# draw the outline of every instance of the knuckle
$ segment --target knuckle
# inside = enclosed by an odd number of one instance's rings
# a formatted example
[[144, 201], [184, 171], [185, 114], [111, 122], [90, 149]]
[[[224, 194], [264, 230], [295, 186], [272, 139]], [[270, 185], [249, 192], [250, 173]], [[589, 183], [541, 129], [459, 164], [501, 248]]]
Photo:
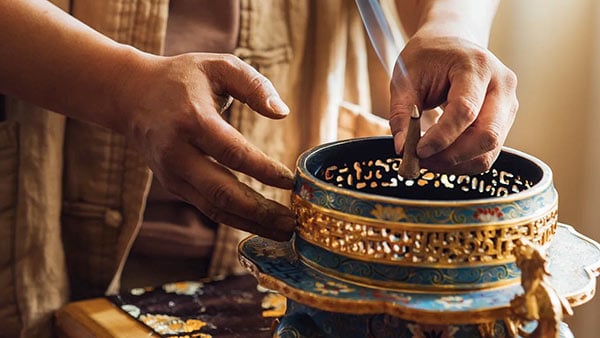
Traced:
[[452, 167], [456, 166], [461, 163], [462, 163], [462, 160], [458, 154], [453, 154], [455, 155], [450, 155], [446, 156], [445, 160], [443, 160], [441, 164], [445, 167]]
[[484, 152], [486, 152], [494, 150], [500, 147], [501, 145], [500, 137], [498, 133], [493, 129], [489, 129], [484, 133], [482, 134], [479, 140], [480, 149]]
[[219, 60], [220, 62], [221, 67], [222, 67], [226, 69], [231, 68], [239, 68], [240, 66], [240, 62], [242, 62], [237, 56], [230, 54], [220, 54]]
[[474, 58], [477, 62], [479, 64], [484, 65], [489, 63], [489, 54], [486, 50], [482, 49], [475, 49], [472, 54]]
[[396, 117], [406, 118], [407, 117], [411, 114], [413, 107], [414, 104], [408, 104], [405, 102], [393, 102], [390, 107], [391, 114], [391, 118]]
[[396, 119], [391, 119], [389, 120], [389, 124], [390, 130], [392, 135], [395, 135], [404, 132], [406, 129], [402, 123], [403, 122]]
[[388, 123], [390, 127], [391, 131], [393, 135], [404, 131], [407, 130], [409, 120], [408, 116], [407, 116], [396, 111], [392, 110], [392, 114], [389, 118]]
[[235, 144], [225, 147], [219, 157], [219, 161], [221, 162], [230, 168], [234, 170], [238, 170], [244, 167], [246, 162], [246, 158], [245, 154], [249, 153], [247, 148], [239, 143], [235, 143]]
[[472, 53], [471, 55], [473, 64], [472, 66], [476, 69], [489, 69], [491, 64], [491, 61], [490, 56], [488, 52], [482, 49], [475, 49]]
[[234, 197], [233, 188], [226, 184], [218, 184], [213, 187], [209, 193], [214, 205], [221, 208], [231, 207], [233, 203]]
[[495, 160], [494, 156], [490, 154], [486, 154], [484, 155], [479, 157], [473, 160], [469, 169], [475, 173], [480, 173], [486, 171], [491, 168]]
[[507, 69], [504, 79], [505, 86], [507, 86], [510, 90], [514, 90], [517, 86], [518, 82], [518, 79], [516, 75], [512, 70], [508, 69]]
[[481, 49], [476, 48], [466, 52], [462, 53], [458, 55], [458, 62], [454, 66], [459, 70], [463, 72], [474, 73], [482, 74], [489, 70], [491, 66], [491, 60], [489, 55], [486, 51]]
[[457, 111], [462, 119], [463, 120], [468, 123], [472, 123], [477, 117], [478, 113], [477, 109], [477, 105], [473, 101], [473, 100], [465, 96], [461, 96], [456, 102]]
[[457, 149], [452, 149], [451, 151], [447, 151], [444, 157], [443, 163], [444, 167], [449, 168], [455, 167], [465, 163], [466, 162], [470, 160], [471, 156], [462, 152]]
[[510, 109], [510, 113], [512, 116], [512, 117], [516, 116], [517, 113], [520, 106], [519, 100], [515, 97], [514, 100], [514, 102]]
[[432, 149], [434, 153], [438, 153], [442, 151], [448, 147], [453, 141], [452, 139], [444, 134], [443, 134], [438, 137], [429, 140], [428, 146]]
[[219, 54], [212, 58], [202, 61], [202, 66], [205, 71], [210, 78], [214, 80], [224, 79], [230, 77], [233, 70], [240, 69], [242, 61], [236, 56], [229, 54]]
[[264, 90], [270, 84], [269, 80], [265, 77], [258, 73], [252, 72], [254, 73], [250, 75], [249, 83], [250, 93], [250, 98], [255, 98], [253, 97], [261, 98], [266, 95], [262, 94]]

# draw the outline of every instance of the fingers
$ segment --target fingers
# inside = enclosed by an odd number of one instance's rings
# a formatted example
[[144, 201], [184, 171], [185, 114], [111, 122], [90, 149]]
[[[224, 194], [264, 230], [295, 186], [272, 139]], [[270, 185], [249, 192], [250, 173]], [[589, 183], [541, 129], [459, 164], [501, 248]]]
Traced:
[[181, 176], [177, 178], [171, 178], [169, 183], [172, 191], [185, 200], [194, 205], [213, 221], [227, 224], [246, 231], [277, 240], [288, 240], [295, 226], [295, 219], [292, 212], [284, 206], [274, 201], [265, 198], [246, 185], [238, 181], [236, 177], [223, 167], [205, 156], [192, 146], [187, 144], [178, 147], [175, 154], [171, 154], [170, 161], [175, 163]]
[[273, 223], [259, 223], [250, 219], [234, 214], [223, 208], [210, 202], [210, 200], [201, 195], [189, 184], [184, 182], [180, 185], [182, 188], [182, 192], [187, 196], [187, 201], [195, 206], [214, 222], [222, 223], [236, 228], [245, 231], [264, 237], [279, 241], [285, 241], [290, 239], [293, 233], [295, 225], [295, 220], [291, 217], [284, 216], [274, 217]]
[[450, 168], [443, 171], [449, 173], [459, 175], [474, 175], [479, 174], [486, 171], [491, 167], [497, 158], [500, 152], [501, 148], [498, 148], [479, 156], [473, 159], [458, 164]]
[[489, 51], [460, 38], [421, 35], [410, 39], [401, 53], [408, 73], [413, 81], [414, 94], [411, 94], [411, 87], [403, 83], [392, 85], [391, 118], [390, 123], [397, 153], [402, 149], [409, 121], [408, 116], [412, 103], [426, 109], [445, 103], [444, 111], [440, 118], [430, 126], [418, 143], [417, 152], [423, 166], [439, 172], [474, 173], [488, 169], [497, 156], [513, 122], [518, 104], [516, 98], [516, 76]]
[[467, 128], [477, 119], [485, 97], [490, 77], [490, 73], [481, 75], [480, 73], [465, 69], [450, 75], [450, 87], [447, 98], [447, 104], [444, 111], [437, 124], [433, 125], [425, 134], [420, 141], [417, 149], [417, 153], [420, 158], [427, 158], [447, 148], [456, 141]]
[[197, 132], [192, 132], [192, 143], [225, 166], [253, 177], [266, 184], [285, 189], [289, 189], [293, 188], [294, 180], [294, 174], [284, 165], [268, 156], [248, 141], [234, 128], [216, 114], [211, 114], [201, 117], [202, 121], [195, 125], [202, 129]]
[[221, 55], [220, 58], [213, 59], [203, 62], [202, 66], [209, 79], [218, 86], [217, 91], [221, 93], [227, 93], [231, 95], [242, 102], [246, 103], [253, 109], [266, 117], [278, 119], [285, 117], [289, 114], [289, 109], [286, 104], [282, 101], [279, 95], [270, 81], [255, 69], [235, 56], [229, 55]]
[[[197, 120], [189, 124], [188, 130], [192, 144], [214, 158], [225, 166], [253, 177], [268, 185], [286, 189], [292, 189], [294, 181], [294, 175], [285, 165], [269, 157], [245, 139], [239, 132], [220, 117], [215, 107], [203, 105], [198, 109]], [[288, 114], [289, 110], [281, 100], [270, 81], [260, 74], [253, 68], [238, 58], [230, 55], [213, 55], [208, 59], [202, 59], [199, 66], [207, 76], [216, 95], [229, 94], [244, 102], [248, 103], [250, 107], [265, 116], [273, 118], [281, 118]]]
[[390, 115], [389, 122], [394, 141], [395, 152], [399, 154], [402, 152], [408, 129], [410, 118], [414, 105], [419, 103], [418, 97], [409, 81], [401, 73], [400, 69], [396, 68], [394, 71], [394, 76], [390, 84], [391, 97], [390, 108]]
[[422, 161], [423, 165], [435, 171], [441, 171], [458, 174], [476, 174], [489, 169], [497, 157], [512, 125], [518, 108], [518, 101], [514, 95], [507, 95], [505, 89], [493, 85], [486, 96], [481, 111], [472, 125], [463, 132], [454, 143], [442, 151]]

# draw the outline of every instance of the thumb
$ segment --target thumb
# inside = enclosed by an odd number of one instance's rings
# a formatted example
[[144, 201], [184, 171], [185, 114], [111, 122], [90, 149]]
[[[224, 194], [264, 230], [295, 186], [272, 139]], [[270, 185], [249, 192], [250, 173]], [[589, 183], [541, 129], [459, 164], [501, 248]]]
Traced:
[[228, 54], [223, 54], [221, 59], [216, 62], [209, 62], [204, 65], [205, 72], [211, 81], [217, 85], [219, 94], [227, 94], [231, 95], [240, 101], [248, 104], [253, 110], [266, 117], [277, 119], [283, 118], [289, 114], [289, 108], [282, 100], [272, 84], [268, 79], [251, 66], [235, 56]]
[[417, 96], [410, 84], [408, 79], [402, 77], [396, 70], [390, 85], [391, 96], [390, 107], [390, 115], [389, 122], [394, 141], [395, 153], [400, 154], [403, 149], [408, 129], [410, 118], [414, 105], [420, 106]]

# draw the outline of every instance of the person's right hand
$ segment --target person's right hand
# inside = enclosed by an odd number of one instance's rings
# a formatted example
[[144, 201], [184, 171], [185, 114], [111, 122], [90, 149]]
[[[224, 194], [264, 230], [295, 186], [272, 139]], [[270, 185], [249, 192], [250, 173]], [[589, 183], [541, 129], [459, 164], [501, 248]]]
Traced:
[[245, 103], [260, 114], [270, 118], [279, 119], [284, 117], [290, 112], [270, 82], [253, 68], [233, 55], [196, 53], [171, 57], [144, 55], [142, 63], [127, 70], [123, 76], [125, 80], [121, 89], [118, 108], [125, 116], [119, 129], [140, 149], [153, 172], [167, 190], [195, 206], [211, 219], [234, 227], [276, 240], [288, 240], [295, 226], [295, 219], [291, 211], [283, 205], [266, 198], [238, 180], [229, 169], [247, 174], [270, 186], [291, 190], [294, 180], [292, 172], [282, 164], [269, 157], [249, 142], [219, 115], [224, 99], [228, 94]]
[[508, 68], [489, 50], [465, 39], [452, 36], [443, 36], [424, 33], [416, 33], [407, 43], [400, 56], [405, 64], [408, 78], [404, 77], [400, 68], [396, 67], [391, 87], [391, 111], [390, 124], [394, 137], [396, 151], [400, 153], [404, 145], [413, 104], [425, 110], [444, 105], [444, 111], [439, 120], [428, 129], [418, 143], [417, 153], [424, 167], [437, 172], [460, 174], [478, 174], [490, 168], [498, 156], [515, 118], [518, 107], [516, 92], [517, 79], [514, 73]]

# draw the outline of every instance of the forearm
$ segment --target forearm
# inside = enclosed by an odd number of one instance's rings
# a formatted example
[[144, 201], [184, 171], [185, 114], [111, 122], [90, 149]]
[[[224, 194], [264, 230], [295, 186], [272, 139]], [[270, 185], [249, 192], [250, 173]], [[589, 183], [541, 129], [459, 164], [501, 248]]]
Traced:
[[487, 46], [491, 27], [499, 0], [396, 0], [396, 6], [405, 31], [409, 37], [418, 36], [453, 36], [465, 39], [483, 46]]
[[0, 41], [4, 41], [0, 53], [0, 92], [24, 99], [64, 114], [115, 129], [120, 129], [118, 121], [123, 112], [119, 111], [116, 101], [128, 69], [138, 67], [137, 63], [143, 54], [135, 49], [115, 42], [88, 27], [45, 0], [2, 0], [0, 4], [0, 13], [4, 14], [0, 22]]

